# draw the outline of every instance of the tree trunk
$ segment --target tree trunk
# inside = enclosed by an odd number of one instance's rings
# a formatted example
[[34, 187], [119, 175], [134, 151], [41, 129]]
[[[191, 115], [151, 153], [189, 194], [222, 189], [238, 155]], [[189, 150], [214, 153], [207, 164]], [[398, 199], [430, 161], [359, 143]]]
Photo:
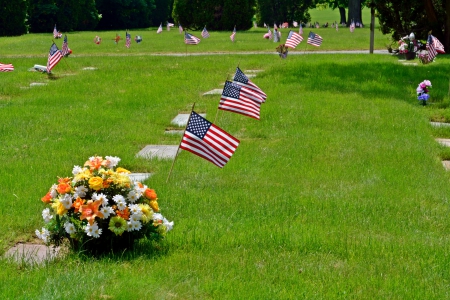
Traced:
[[[340, 19], [340, 24], [344, 24], [348, 23], [346, 21], [346, 15], [345, 8], [341, 7], [339, 7]], [[450, 0], [447, 0], [449, 1], [450, 1]]]
[[370, 32], [370, 54], [373, 54], [374, 46], [374, 36], [375, 18], [375, 9], [373, 5], [371, 7], [371, 15]]
[[350, 25], [351, 22], [359, 23], [361, 24], [362, 23], [361, 16], [361, 0], [349, 0], [348, 9], [348, 24], [346, 25]]

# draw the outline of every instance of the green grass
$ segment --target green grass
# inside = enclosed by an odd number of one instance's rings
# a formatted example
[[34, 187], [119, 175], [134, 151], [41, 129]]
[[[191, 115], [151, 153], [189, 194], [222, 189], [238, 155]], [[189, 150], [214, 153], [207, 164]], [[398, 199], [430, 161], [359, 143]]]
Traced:
[[[325, 9], [313, 9], [309, 11], [311, 18], [311, 23], [318, 22], [321, 26], [327, 22], [331, 25], [332, 23], [336, 22], [340, 23], [340, 14], [338, 9], [333, 10], [330, 8]], [[364, 7], [361, 14], [363, 23], [366, 27], [370, 26], [371, 21], [370, 8]], [[346, 20], [348, 16], [348, 9], [346, 9]], [[375, 21], [377, 29], [378, 23], [378, 18]]]
[[[215, 33], [224, 44], [210, 39], [188, 49], [188, 55], [174, 56], [151, 56], [155, 52], [186, 52], [176, 30], [161, 35], [148, 31], [142, 45], [133, 44], [130, 49], [104, 41], [99, 47], [90, 40], [93, 33], [74, 33], [68, 41], [75, 54], [54, 68], [56, 80], [48, 80], [46, 75], [26, 71], [35, 64], [45, 64], [50, 35], [31, 35], [15, 38], [1, 38], [2, 62], [12, 62], [17, 69], [11, 73], [1, 73], [0, 88], [0, 212], [3, 228], [0, 238], [0, 252], [4, 252], [16, 242], [35, 241], [34, 230], [42, 226], [41, 212], [44, 207], [40, 200], [59, 176], [70, 176], [73, 165], [80, 165], [91, 155], [111, 155], [122, 157], [122, 166], [133, 171], [156, 173], [146, 183], [157, 191], [162, 213], [176, 225], [161, 245], [143, 243], [136, 251], [95, 258], [72, 254], [42, 266], [29, 266], [0, 260], [0, 298], [5, 299], [314, 299], [448, 299], [449, 273], [449, 174], [443, 169], [440, 161], [447, 151], [433, 140], [435, 136], [450, 135], [448, 130], [437, 131], [429, 125], [430, 115], [443, 119], [448, 101], [448, 56], [440, 54], [434, 64], [405, 67], [390, 55], [336, 54], [290, 55], [283, 61], [276, 55], [261, 54], [249, 55], [237, 51], [263, 51], [274, 48], [275, 43], [262, 40], [262, 29], [242, 34], [243, 41], [232, 46], [227, 33]], [[263, 69], [253, 81], [268, 94], [267, 102], [261, 106], [261, 121], [222, 111], [218, 112], [216, 123], [242, 142], [223, 170], [185, 151], [179, 155], [169, 182], [167, 176], [172, 162], [137, 158], [136, 153], [148, 144], [178, 144], [180, 136], [165, 135], [164, 131], [178, 112], [188, 111], [195, 101], [197, 110], [205, 112], [211, 122], [216, 116], [219, 96], [201, 96], [203, 92], [219, 87], [239, 63], [242, 70]], [[415, 89], [424, 78], [432, 82], [431, 103], [424, 108], [417, 103]], [[194, 56], [189, 53], [219, 51], [235, 52], [219, 55]], [[27, 88], [31, 82], [48, 82], [47, 86]], [[98, 68], [93, 71], [82, 71], [87, 66]], [[28, 47], [32, 40], [42, 46]]]

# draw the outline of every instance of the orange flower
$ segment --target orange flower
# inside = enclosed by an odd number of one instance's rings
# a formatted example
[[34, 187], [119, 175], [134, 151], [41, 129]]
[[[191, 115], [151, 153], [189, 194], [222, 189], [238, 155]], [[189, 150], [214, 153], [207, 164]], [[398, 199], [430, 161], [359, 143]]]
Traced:
[[95, 170], [100, 168], [101, 167], [106, 165], [107, 163], [107, 161], [105, 160], [103, 160], [103, 158], [99, 156], [96, 156], [89, 160], [83, 165], [85, 166], [89, 166], [91, 170]]
[[59, 194], [63, 194], [67, 193], [71, 191], [71, 187], [68, 183], [64, 182], [62, 182], [57, 185], [57, 191]]
[[126, 220], [130, 220], [129, 219], [130, 212], [127, 206], [123, 211], [117, 210], [116, 211], [116, 215]]
[[151, 200], [149, 203], [150, 207], [152, 208], [154, 212], [158, 212], [159, 210], [159, 206], [157, 201], [155, 200]]
[[84, 205], [82, 205], [79, 211], [81, 212], [80, 220], [82, 220], [87, 219], [90, 225], [92, 226], [96, 217], [104, 218], [104, 216], [98, 209], [102, 202], [102, 200], [97, 200], [94, 202], [90, 200]]
[[144, 193], [144, 195], [147, 199], [151, 200], [155, 200], [157, 199], [157, 195], [155, 191], [155, 190], [147, 188]]
[[73, 202], [72, 207], [74, 207], [75, 212], [79, 212], [81, 207], [84, 203], [84, 200], [79, 197], [78, 197], [74, 203]]
[[42, 202], [47, 203], [47, 204], [51, 202], [52, 198], [50, 194], [50, 192], [48, 192], [45, 196], [41, 198]]

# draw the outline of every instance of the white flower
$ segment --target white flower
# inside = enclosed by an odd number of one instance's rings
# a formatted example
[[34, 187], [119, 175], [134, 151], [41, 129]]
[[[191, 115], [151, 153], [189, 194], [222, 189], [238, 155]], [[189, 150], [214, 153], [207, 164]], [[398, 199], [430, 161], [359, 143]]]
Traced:
[[166, 219], [164, 217], [163, 223], [167, 230], [167, 232], [171, 230], [172, 230], [174, 224], [173, 220], [172, 222], [170, 222]]
[[122, 211], [127, 207], [125, 202], [123, 201], [124, 202], [119, 202], [118, 201], [117, 206], [120, 211]]
[[133, 226], [130, 220], [129, 222], [128, 220], [127, 225], [127, 231], [130, 232], [133, 230]]
[[112, 168], [116, 166], [117, 166], [121, 159], [119, 157], [107, 156], [106, 157], [107, 163], [106, 167], [108, 168]]
[[130, 218], [130, 220], [135, 221], [140, 221], [142, 218], [142, 212], [138, 213], [136, 213], [131, 215]]
[[81, 197], [81, 198], [85, 197], [87, 192], [88, 192], [88, 188], [86, 186], [82, 185], [75, 187], [75, 193], [74, 198], [76, 194], [77, 197], [75, 198]]
[[99, 194], [95, 193], [92, 196], [92, 200], [96, 201], [97, 200], [101, 200], [102, 202], [102, 204], [100, 205], [107, 206], [108, 204], [108, 198], [102, 193]]
[[143, 213], [142, 212], [142, 210], [140, 206], [136, 204], [131, 204], [130, 203], [129, 208], [130, 213], [135, 214]]
[[130, 222], [133, 230], [138, 231], [142, 228], [141, 222], [137, 221], [135, 221], [131, 220]]
[[65, 222], [64, 225], [65, 231], [69, 234], [74, 234], [76, 231], [74, 224], [69, 222]]
[[72, 202], [72, 196], [68, 194], [64, 194], [61, 198], [60, 201], [63, 206], [67, 209], [69, 209], [71, 208], [73, 203]]
[[163, 218], [162, 214], [158, 213], [154, 213], [153, 216], [153, 220], [156, 221], [163, 221], [164, 217]]
[[111, 214], [115, 215], [114, 209], [113, 211], [112, 207], [107, 206], [103, 206], [100, 210], [100, 212], [104, 215], [104, 219], [108, 218]]
[[99, 229], [97, 222], [94, 222], [92, 225], [92, 226], [88, 223], [84, 228], [87, 235], [90, 236], [97, 238], [100, 237], [101, 233], [102, 233], [102, 229]]
[[161, 221], [163, 224], [167, 229], [167, 231], [169, 231], [173, 228], [174, 222], [169, 222], [162, 214], [158, 213], [154, 213], [153, 216], [153, 220], [156, 221]]
[[73, 167], [72, 174], [75, 175], [76, 175], [83, 171], [83, 170], [80, 166], [76, 165]]
[[113, 198], [112, 198], [114, 202], [118, 203], [121, 202], [125, 202], [125, 198], [121, 195], [120, 194], [113, 196]]
[[134, 190], [130, 191], [127, 197], [128, 200], [132, 203], [133, 203], [138, 200], [140, 196], [138, 192]]
[[44, 220], [45, 223], [51, 222], [49, 221], [51, 220], [53, 216], [51, 215], [50, 210], [49, 208], [45, 208], [42, 212], [42, 216]]
[[35, 232], [36, 236], [44, 241], [44, 243], [48, 243], [49, 241], [50, 233], [47, 229], [43, 227], [41, 230], [42, 231], [36, 230]]
[[55, 184], [53, 184], [50, 190], [50, 196], [53, 198], [57, 197], [57, 185]]

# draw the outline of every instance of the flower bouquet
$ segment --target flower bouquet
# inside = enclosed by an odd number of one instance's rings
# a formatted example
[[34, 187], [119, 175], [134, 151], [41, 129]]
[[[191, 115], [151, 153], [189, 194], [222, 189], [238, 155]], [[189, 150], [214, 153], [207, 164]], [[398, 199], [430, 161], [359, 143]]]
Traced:
[[414, 59], [416, 55], [416, 51], [418, 50], [418, 44], [413, 33], [412, 33], [408, 36], [402, 37], [399, 41], [398, 43], [399, 47], [398, 46], [399, 52], [400, 54], [404, 54], [406, 59], [409, 60]]
[[432, 87], [430, 80], [424, 80], [423, 82], [419, 83], [419, 84], [416, 90], [418, 96], [417, 98], [420, 102], [421, 100], [422, 105], [426, 105], [428, 98], [429, 100], [429, 96], [428, 92], [430, 91], [427, 89]]
[[106, 156], [104, 160], [101, 156], [89, 157], [83, 167], [75, 166], [72, 171], [73, 177], [59, 178], [57, 184], [52, 185], [49, 191], [41, 200], [50, 207], [45, 208], [42, 213], [45, 225], [41, 230], [36, 230], [36, 235], [46, 243], [58, 246], [66, 239], [70, 242], [70, 247], [75, 250], [84, 250], [94, 253], [99, 253], [132, 248], [135, 241], [144, 238], [151, 240], [160, 240], [172, 229], [173, 223], [164, 218], [159, 212], [158, 200], [156, 192], [140, 182], [132, 182], [129, 176], [130, 171], [117, 166], [120, 160], [118, 157]]

